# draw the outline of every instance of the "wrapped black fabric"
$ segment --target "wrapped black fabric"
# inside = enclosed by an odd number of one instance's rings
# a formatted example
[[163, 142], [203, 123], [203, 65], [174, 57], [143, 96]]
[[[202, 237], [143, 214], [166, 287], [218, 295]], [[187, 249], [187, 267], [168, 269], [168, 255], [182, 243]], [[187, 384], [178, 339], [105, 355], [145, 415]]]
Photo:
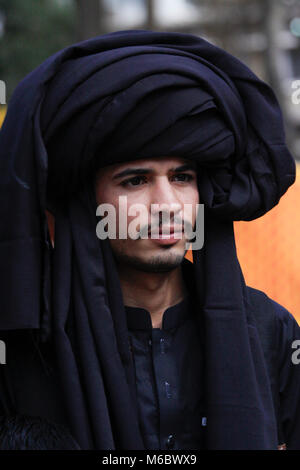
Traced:
[[[139, 430], [135, 396], [133, 365], [129, 350], [127, 326], [119, 280], [108, 241], [98, 240], [96, 236], [96, 206], [92, 178], [96, 170], [104, 165], [154, 156], [179, 156], [194, 160], [198, 163], [200, 201], [205, 204], [205, 243], [203, 249], [193, 252], [198, 306], [205, 335], [207, 446], [212, 449], [271, 449], [277, 446], [276, 423], [269, 384], [246, 287], [236, 254], [232, 220], [252, 220], [262, 215], [275, 206], [295, 178], [295, 163], [286, 146], [280, 109], [272, 90], [234, 57], [204, 40], [192, 35], [138, 30], [115, 32], [68, 47], [49, 58], [21, 82], [11, 99], [0, 136], [0, 150], [1, 218], [0, 249], [2, 272], [0, 287], [1, 308], [0, 329], [39, 328], [45, 339], [52, 333], [54, 339], [61, 382], [71, 431], [82, 449], [143, 449], [143, 442]], [[52, 254], [45, 214], [46, 207], [55, 215], [55, 246]]]

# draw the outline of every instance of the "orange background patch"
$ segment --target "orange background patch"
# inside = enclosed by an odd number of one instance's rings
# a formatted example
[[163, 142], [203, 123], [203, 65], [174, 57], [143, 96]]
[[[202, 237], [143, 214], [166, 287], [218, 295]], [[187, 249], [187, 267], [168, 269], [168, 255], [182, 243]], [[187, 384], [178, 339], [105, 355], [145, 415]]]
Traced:
[[[297, 164], [297, 174], [296, 181], [273, 209], [263, 216], [251, 222], [234, 222], [235, 237], [238, 257], [244, 276], [247, 285], [262, 290], [270, 297], [285, 307], [296, 319], [300, 326], [300, 164]], [[188, 252], [186, 256], [192, 261], [192, 253]]]

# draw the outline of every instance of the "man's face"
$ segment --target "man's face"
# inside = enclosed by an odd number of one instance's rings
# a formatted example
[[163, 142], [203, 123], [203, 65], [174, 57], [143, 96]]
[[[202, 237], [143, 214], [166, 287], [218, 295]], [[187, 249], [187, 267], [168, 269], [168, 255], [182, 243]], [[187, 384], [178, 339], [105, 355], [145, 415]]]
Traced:
[[[196, 215], [196, 206], [199, 202], [196, 168], [194, 163], [186, 159], [174, 157], [158, 158], [137, 160], [105, 167], [100, 170], [96, 176], [95, 187], [97, 205], [108, 203], [114, 206], [116, 210], [116, 239], [110, 238], [110, 244], [117, 262], [146, 272], [165, 272], [176, 268], [182, 261], [186, 252], [187, 237], [183, 231], [185, 222], [190, 229], [195, 227]], [[127, 212], [127, 233], [139, 214], [137, 228], [149, 237], [133, 239], [129, 236], [125, 239], [119, 238], [119, 210]], [[144, 211], [130, 214], [130, 208], [137, 204], [143, 204]], [[156, 227], [157, 238], [150, 234], [152, 225], [152, 235]], [[188, 205], [193, 210], [185, 211], [184, 205]], [[121, 204], [119, 198], [121, 196], [126, 196]], [[122, 205], [126, 199], [126, 206]]]

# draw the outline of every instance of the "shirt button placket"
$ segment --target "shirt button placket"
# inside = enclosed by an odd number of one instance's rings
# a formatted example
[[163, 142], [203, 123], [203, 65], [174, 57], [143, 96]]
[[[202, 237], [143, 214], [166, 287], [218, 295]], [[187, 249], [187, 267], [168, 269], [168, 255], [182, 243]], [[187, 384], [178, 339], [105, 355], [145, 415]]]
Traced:
[[175, 436], [172, 434], [170, 434], [167, 439], [166, 442], [166, 446], [168, 449], [172, 449], [174, 447], [175, 441]]
[[164, 338], [160, 338], [160, 350], [161, 354], [165, 354], [166, 353], [165, 340]]
[[172, 398], [174, 392], [170, 374], [170, 359], [168, 354], [169, 346], [169, 339], [166, 331], [153, 330], [152, 333], [153, 358], [158, 381], [158, 395], [159, 401], [160, 427], [161, 433], [160, 437], [162, 449], [173, 449], [175, 444], [175, 435], [170, 433], [173, 431], [170, 428], [170, 414], [172, 414], [173, 402]]

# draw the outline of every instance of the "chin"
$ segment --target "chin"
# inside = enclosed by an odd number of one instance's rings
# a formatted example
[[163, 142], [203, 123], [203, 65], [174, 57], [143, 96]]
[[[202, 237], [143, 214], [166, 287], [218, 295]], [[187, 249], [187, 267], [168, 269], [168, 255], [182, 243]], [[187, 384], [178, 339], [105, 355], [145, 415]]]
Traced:
[[182, 262], [184, 258], [185, 254], [181, 249], [180, 252], [166, 253], [158, 253], [145, 257], [146, 256], [128, 255], [123, 254], [116, 255], [117, 261], [118, 262], [123, 264], [123, 266], [127, 266], [143, 272], [161, 273], [165, 272], [169, 272], [177, 268]]
[[163, 257], [154, 257], [148, 260], [136, 260], [136, 263], [132, 263], [138, 270], [146, 272], [158, 273], [169, 272], [177, 268], [182, 262], [184, 256], [176, 255], [166, 259]]

